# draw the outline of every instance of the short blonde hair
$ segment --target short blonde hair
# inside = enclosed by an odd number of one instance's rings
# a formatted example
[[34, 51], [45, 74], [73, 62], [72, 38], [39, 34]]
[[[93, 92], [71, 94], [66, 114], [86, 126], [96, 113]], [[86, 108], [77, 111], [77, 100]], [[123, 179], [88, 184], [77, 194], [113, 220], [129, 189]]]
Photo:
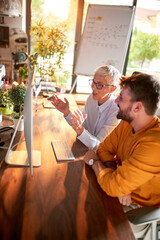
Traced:
[[111, 65], [103, 65], [99, 67], [95, 69], [94, 75], [95, 74], [105, 75], [104, 76], [106, 80], [107, 78], [108, 84], [110, 84], [116, 86], [119, 84], [121, 76], [120, 72], [113, 66]]

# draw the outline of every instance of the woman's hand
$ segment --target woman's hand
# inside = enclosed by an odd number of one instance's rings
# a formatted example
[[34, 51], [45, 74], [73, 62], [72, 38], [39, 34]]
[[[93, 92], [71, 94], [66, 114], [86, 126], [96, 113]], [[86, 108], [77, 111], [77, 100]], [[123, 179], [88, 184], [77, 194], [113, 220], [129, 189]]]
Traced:
[[69, 104], [68, 100], [67, 100], [65, 97], [63, 102], [60, 98], [59, 99], [57, 95], [53, 95], [50, 100], [51, 100], [51, 102], [55, 107], [55, 108], [64, 114], [64, 116], [66, 116], [70, 113]]
[[87, 114], [85, 114], [83, 115], [81, 111], [78, 109], [76, 111], [75, 110], [73, 115], [72, 113], [71, 120], [72, 128], [76, 131], [77, 135], [81, 135], [81, 133], [82, 133], [84, 129], [82, 125], [86, 118], [87, 118]]

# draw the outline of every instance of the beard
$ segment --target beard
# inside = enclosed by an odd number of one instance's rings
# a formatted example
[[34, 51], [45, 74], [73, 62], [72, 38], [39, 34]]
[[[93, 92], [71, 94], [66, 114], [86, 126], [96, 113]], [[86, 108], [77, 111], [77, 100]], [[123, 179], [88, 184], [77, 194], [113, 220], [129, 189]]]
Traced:
[[133, 121], [133, 117], [130, 116], [130, 113], [132, 106], [131, 104], [127, 109], [123, 110], [121, 110], [118, 104], [119, 110], [117, 116], [118, 119], [121, 119], [129, 123], [131, 123]]

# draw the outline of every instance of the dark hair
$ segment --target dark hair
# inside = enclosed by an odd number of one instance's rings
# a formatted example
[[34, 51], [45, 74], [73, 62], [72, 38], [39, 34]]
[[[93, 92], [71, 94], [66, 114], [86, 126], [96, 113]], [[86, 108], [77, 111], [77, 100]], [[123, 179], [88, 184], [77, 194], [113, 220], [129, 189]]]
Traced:
[[143, 103], [145, 110], [148, 115], [154, 115], [158, 107], [158, 105], [160, 98], [160, 84], [157, 79], [150, 75], [142, 73], [138, 74], [133, 74], [133, 75], [129, 77], [125, 77], [121, 79], [121, 81], [120, 85], [123, 87], [129, 87], [131, 91], [131, 95], [132, 95], [131, 101], [140, 101]]
[[142, 72], [134, 71], [132, 74], [132, 75], [139, 74]]

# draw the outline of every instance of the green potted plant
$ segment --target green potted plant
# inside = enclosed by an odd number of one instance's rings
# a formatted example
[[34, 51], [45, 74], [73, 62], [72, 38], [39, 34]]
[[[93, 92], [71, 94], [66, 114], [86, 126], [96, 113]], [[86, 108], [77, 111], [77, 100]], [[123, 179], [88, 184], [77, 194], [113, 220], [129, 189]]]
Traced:
[[[26, 93], [26, 89], [27, 90], [25, 85], [21, 84], [20, 85], [14, 86], [12, 88], [10, 92], [10, 98], [13, 104], [14, 104], [14, 108], [15, 112], [14, 110], [13, 120], [15, 127], [16, 125], [18, 120], [22, 114], [22, 111], [24, 103]], [[22, 117], [21, 122], [19, 126], [19, 129], [18, 130], [22, 131], [24, 126], [23, 122], [23, 118]], [[15, 108], [16, 106], [16, 110]]]
[[8, 90], [0, 90], [0, 112], [1, 110], [3, 115], [8, 115], [12, 114], [13, 110], [13, 105], [9, 96], [9, 94]]

